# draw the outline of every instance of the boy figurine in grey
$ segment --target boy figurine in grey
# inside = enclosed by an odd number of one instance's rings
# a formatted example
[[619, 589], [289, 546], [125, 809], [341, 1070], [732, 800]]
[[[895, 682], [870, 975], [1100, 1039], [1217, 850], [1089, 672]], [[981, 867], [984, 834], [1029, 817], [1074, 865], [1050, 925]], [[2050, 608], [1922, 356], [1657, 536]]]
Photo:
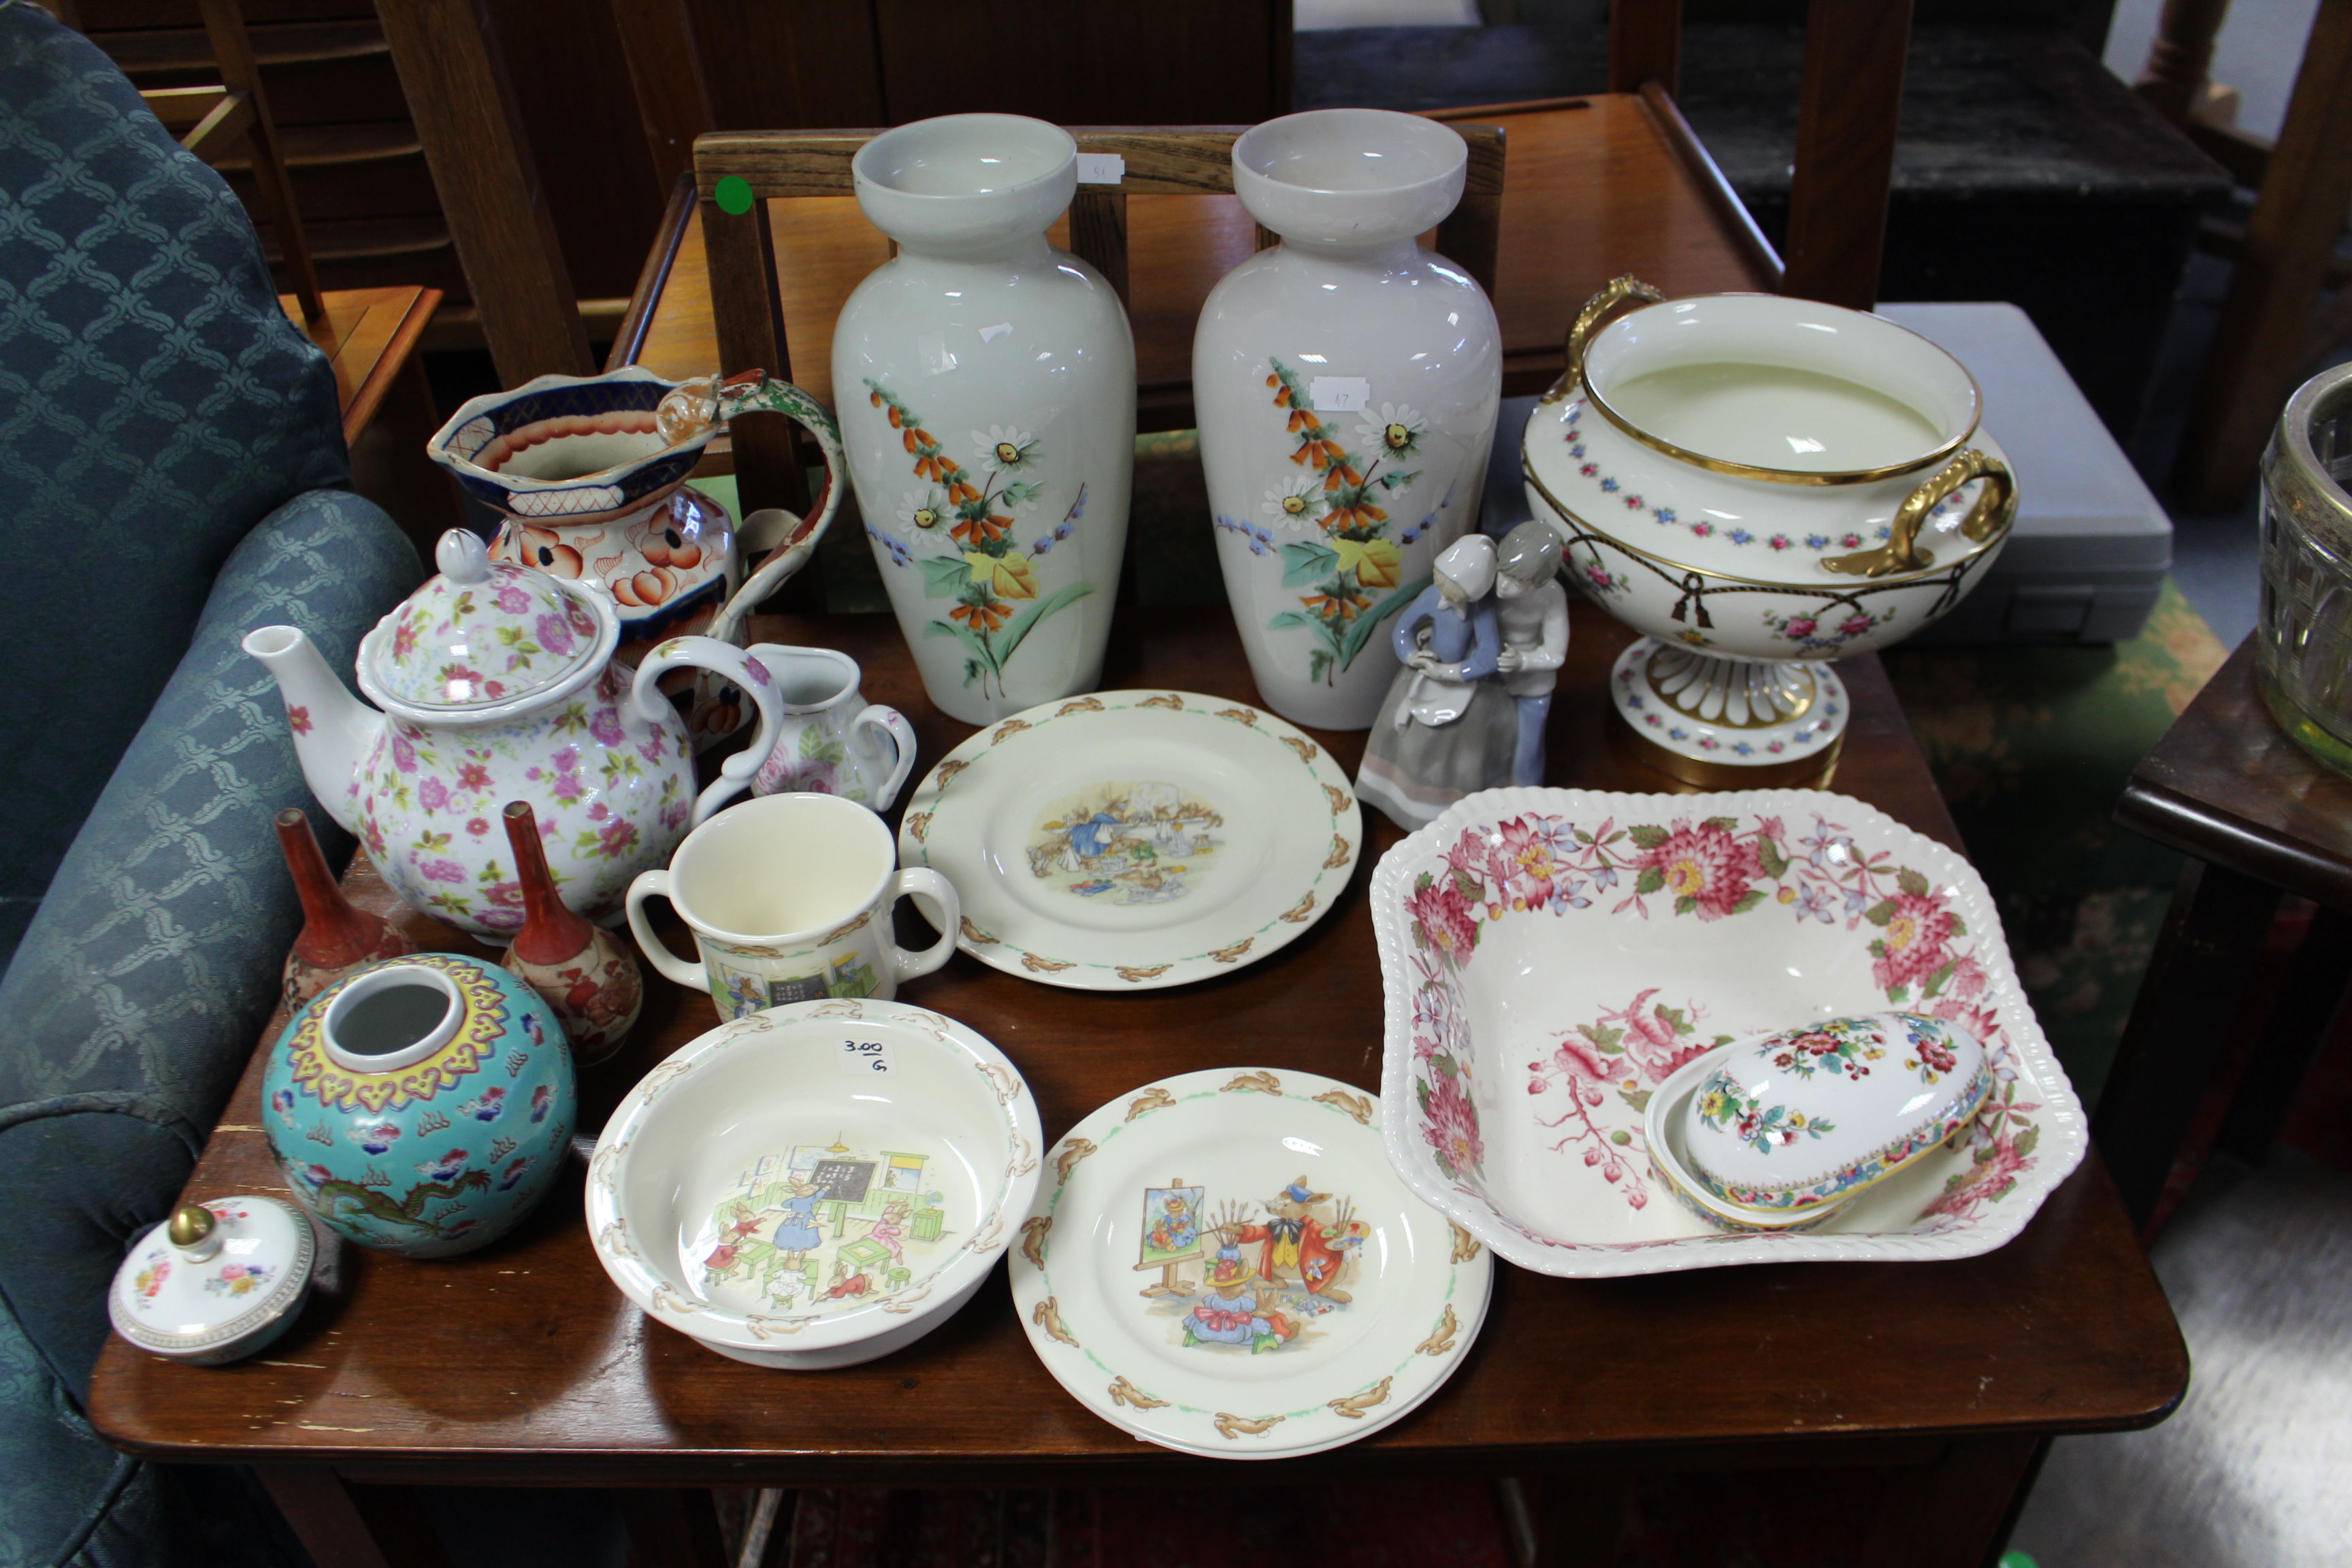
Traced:
[[1538, 786], [1544, 783], [1545, 728], [1558, 669], [1562, 666], [1570, 641], [1566, 593], [1555, 578], [1563, 551], [1557, 532], [1545, 522], [1531, 520], [1516, 526], [1500, 542], [1495, 587], [1503, 647], [1496, 663], [1507, 692], [1517, 700], [1517, 730], [1510, 782], [1518, 785]]

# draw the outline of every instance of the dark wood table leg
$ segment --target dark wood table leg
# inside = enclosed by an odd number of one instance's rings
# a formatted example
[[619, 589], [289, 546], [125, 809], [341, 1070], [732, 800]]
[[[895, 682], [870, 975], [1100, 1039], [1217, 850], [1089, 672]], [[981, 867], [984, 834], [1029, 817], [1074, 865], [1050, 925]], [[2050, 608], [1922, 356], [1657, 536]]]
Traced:
[[2093, 1120], [2093, 1131], [2134, 1225], [2144, 1232], [2235, 1018], [2282, 895], [2276, 887], [2216, 866], [2192, 861], [2185, 870]]
[[1625, 1477], [1615, 1474], [1569, 1474], [1550, 1476], [1527, 1484], [1540, 1487], [1540, 1502], [1531, 1501], [1535, 1514], [1536, 1563], [1538, 1568], [1608, 1568], [1615, 1563], [1618, 1542], [1622, 1531], [1627, 1489]]
[[2043, 1435], [2035, 1441], [2031, 1458], [2018, 1481], [2007, 1510], [1985, 1555], [1985, 1568], [1999, 1568], [2000, 1560], [2007, 1552], [2013, 1534], [2047, 1462], [2053, 1438]]
[[2260, 1047], [2231, 1106], [2218, 1140], [2218, 1148], [2250, 1163], [2261, 1161], [2279, 1134], [2307, 1070], [2346, 1000], [2347, 977], [2352, 977], [2352, 915], [2322, 906], [2316, 911], [2263, 1032]]
[[2013, 1521], [2018, 1495], [2035, 1468], [2044, 1439], [2032, 1435], [1956, 1439], [1939, 1462], [1892, 1471], [1867, 1545], [1858, 1561], [1870, 1563], [1905, 1563], [1906, 1568], [1991, 1568]]
[[388, 1555], [347, 1486], [326, 1466], [257, 1466], [255, 1473], [318, 1568], [411, 1568]]
[[620, 1489], [616, 1495], [634, 1552], [636, 1568], [730, 1568], [720, 1535], [713, 1495], [706, 1490], [688, 1489]]

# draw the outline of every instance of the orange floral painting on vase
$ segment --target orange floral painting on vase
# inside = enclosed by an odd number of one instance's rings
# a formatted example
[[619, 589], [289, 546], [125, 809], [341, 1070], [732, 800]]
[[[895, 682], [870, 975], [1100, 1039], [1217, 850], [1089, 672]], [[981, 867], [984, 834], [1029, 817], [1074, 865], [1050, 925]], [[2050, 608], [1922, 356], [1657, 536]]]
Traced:
[[[1349, 668], [1379, 626], [1429, 584], [1427, 575], [1403, 582], [1404, 550], [1434, 523], [1434, 513], [1394, 538], [1390, 509], [1421, 476], [1402, 465], [1419, 456], [1427, 421], [1410, 406], [1387, 403], [1361, 412], [1350, 447], [1339, 426], [1316, 409], [1295, 371], [1269, 358], [1273, 405], [1286, 416], [1286, 432], [1295, 443], [1287, 460], [1302, 471], [1268, 490], [1261, 509], [1267, 524], [1253, 526], [1220, 515], [1216, 526], [1245, 535], [1255, 554], [1279, 548], [1285, 587], [1304, 588], [1298, 610], [1282, 612], [1268, 621], [1269, 629], [1306, 629], [1316, 637], [1309, 657], [1309, 679], [1333, 684], [1338, 672]], [[1315, 536], [1303, 541], [1277, 541], [1276, 531], [1311, 530]]]
[[903, 519], [918, 534], [946, 545], [942, 552], [917, 557], [903, 542], [868, 523], [868, 531], [884, 545], [893, 567], [916, 566], [922, 573], [927, 597], [952, 601], [945, 617], [928, 624], [927, 635], [956, 637], [965, 649], [964, 685], [979, 685], [983, 695], [1003, 695], [1005, 666], [1038, 624], [1095, 591], [1083, 580], [1042, 593], [1037, 564], [1072, 534], [1084, 514], [1087, 492], [1085, 484], [1059, 524], [1023, 547], [1016, 518], [1034, 509], [1045, 457], [1040, 437], [1017, 426], [994, 425], [968, 433], [969, 466], [950, 453], [950, 445], [924, 427], [919, 416], [877, 381], [867, 379], [871, 405], [884, 410], [912, 461], [911, 473], [924, 487], [904, 494]]

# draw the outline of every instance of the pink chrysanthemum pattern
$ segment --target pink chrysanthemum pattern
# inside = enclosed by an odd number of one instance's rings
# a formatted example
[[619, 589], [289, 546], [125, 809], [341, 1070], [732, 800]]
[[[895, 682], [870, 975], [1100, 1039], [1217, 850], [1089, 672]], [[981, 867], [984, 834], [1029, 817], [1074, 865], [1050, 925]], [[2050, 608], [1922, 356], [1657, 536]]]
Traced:
[[[1920, 1218], [1931, 1229], [1965, 1222], [2008, 1194], [2035, 1157], [2037, 1104], [2018, 1100], [2019, 1071], [1988, 992], [1989, 974], [1954, 904], [1958, 892], [1855, 842], [1853, 831], [1818, 813], [1793, 832], [1780, 816], [1673, 818], [1654, 823], [1581, 822], [1533, 812], [1460, 832], [1414, 879], [1404, 902], [1409, 921], [1414, 1081], [1422, 1136], [1447, 1176], [1470, 1193], [1483, 1190], [1485, 1149], [1475, 1083], [1480, 1068], [1470, 1036], [1462, 982], [1488, 925], [1502, 920], [1594, 910], [1617, 919], [1786, 919], [1840, 926], [1864, 943], [1886, 1003], [1954, 1022], [1978, 1035], [1993, 1062], [1997, 1087], [1972, 1131], [1972, 1163]], [[1574, 1155], [1638, 1209], [1650, 1201], [1647, 1152], [1638, 1132], [1608, 1123], [1642, 1111], [1657, 1086], [1696, 1056], [1733, 1038], [1704, 1026], [1707, 1010], [1696, 998], [1663, 998], [1658, 988], [1628, 987], [1628, 1001], [1563, 1030], [1546, 1054], [1527, 1063], [1527, 1092], [1556, 1152]], [[1930, 1082], [1950, 1064], [1916, 1056], [1904, 1066]]]

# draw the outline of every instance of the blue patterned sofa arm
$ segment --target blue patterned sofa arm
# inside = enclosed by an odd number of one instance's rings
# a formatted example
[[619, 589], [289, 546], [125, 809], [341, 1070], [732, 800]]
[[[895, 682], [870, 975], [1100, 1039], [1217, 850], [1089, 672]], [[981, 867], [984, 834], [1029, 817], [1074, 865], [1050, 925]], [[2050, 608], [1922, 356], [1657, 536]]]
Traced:
[[133, 1229], [162, 1217], [185, 1177], [274, 1005], [279, 966], [300, 920], [271, 820], [287, 805], [310, 809], [335, 861], [352, 847], [313, 802], [302, 780], [274, 682], [237, 645], [249, 628], [276, 622], [303, 626], [335, 667], [349, 670], [360, 637], [420, 579], [415, 552], [379, 507], [344, 490], [307, 491], [270, 513], [236, 546], [215, 580], [191, 645], [73, 843], [0, 984], [0, 1184], [11, 1195], [13, 1244], [0, 1250], [0, 1294], [54, 1376], [79, 1400], [107, 1331], [102, 1295]]

